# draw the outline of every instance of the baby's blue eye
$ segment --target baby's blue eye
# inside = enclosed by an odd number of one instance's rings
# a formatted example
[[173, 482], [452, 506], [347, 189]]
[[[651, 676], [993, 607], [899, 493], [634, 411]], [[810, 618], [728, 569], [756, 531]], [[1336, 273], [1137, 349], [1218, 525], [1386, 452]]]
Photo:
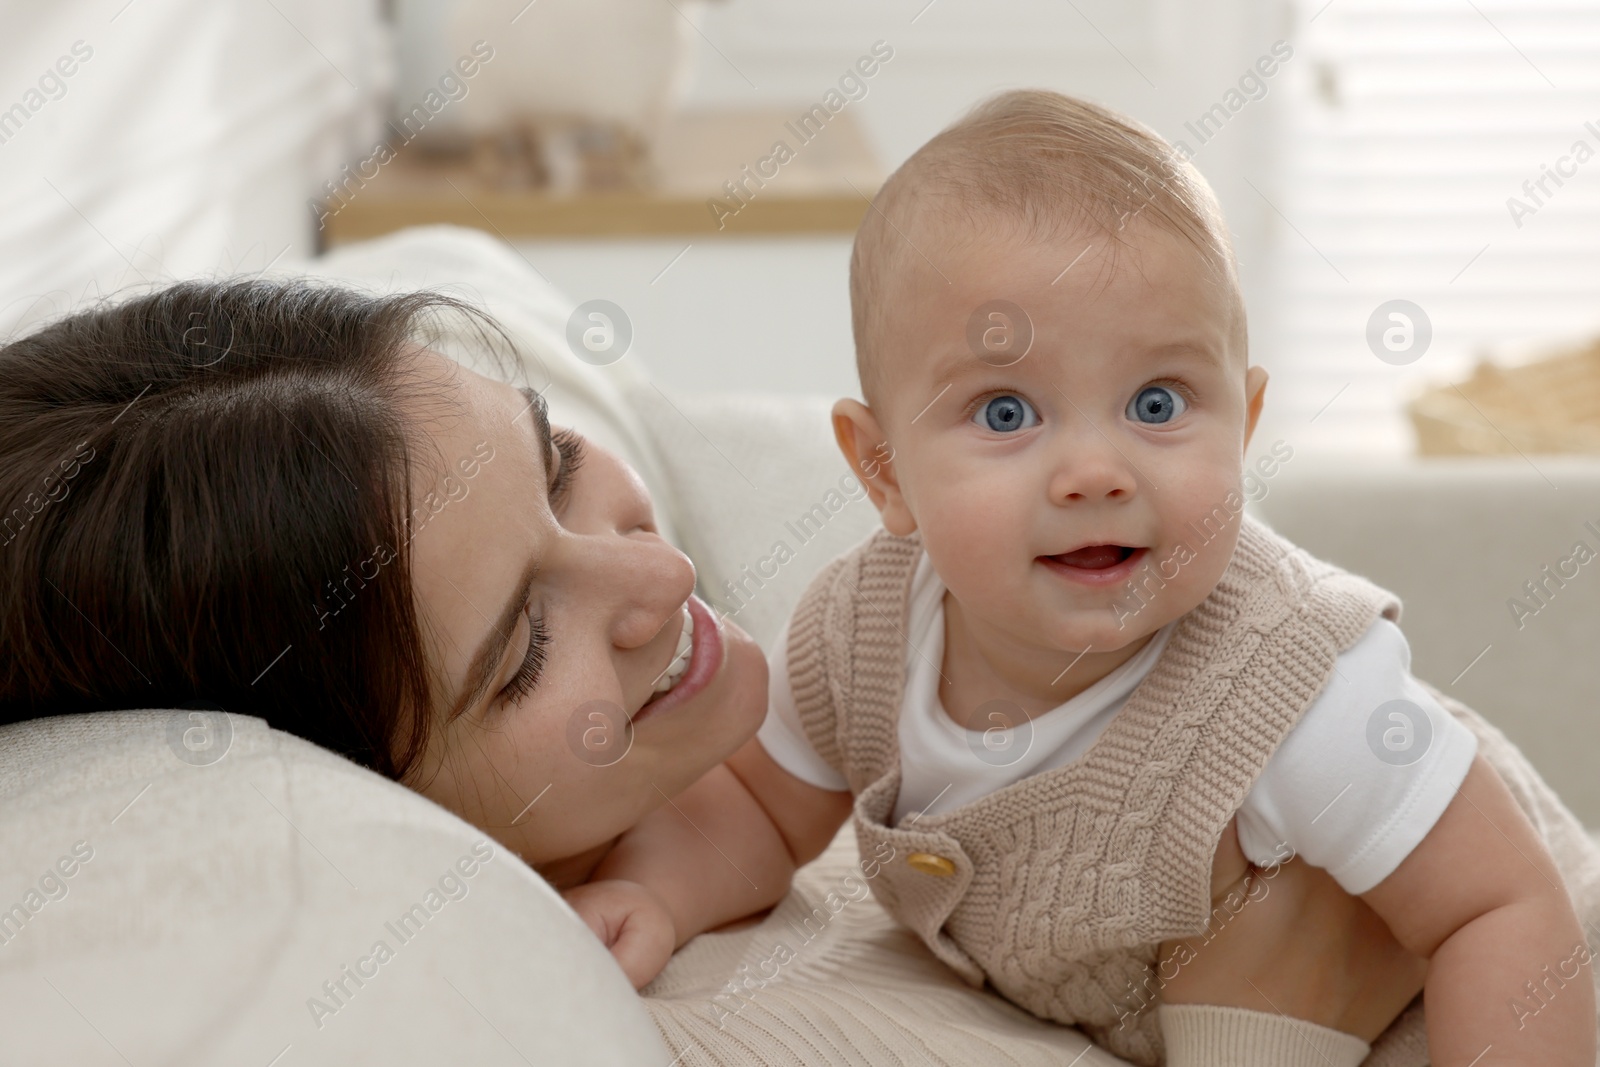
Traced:
[[1187, 407], [1185, 399], [1176, 391], [1163, 386], [1150, 386], [1145, 388], [1130, 402], [1127, 412], [1128, 416], [1146, 424], [1159, 424], [1167, 422], [1183, 413]]
[[1038, 415], [1027, 401], [1012, 395], [1005, 395], [991, 398], [975, 413], [973, 421], [999, 433], [1008, 433], [1021, 429], [1030, 428], [1039, 423]]

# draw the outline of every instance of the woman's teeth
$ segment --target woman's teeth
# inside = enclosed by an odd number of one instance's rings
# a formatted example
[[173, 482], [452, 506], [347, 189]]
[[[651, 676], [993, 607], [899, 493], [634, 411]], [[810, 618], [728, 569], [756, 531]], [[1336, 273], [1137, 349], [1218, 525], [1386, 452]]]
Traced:
[[669, 666], [656, 681], [653, 687], [654, 694], [658, 695], [669, 691], [686, 672], [692, 657], [694, 630], [694, 613], [684, 610], [684, 626], [680, 633], [674, 658]]

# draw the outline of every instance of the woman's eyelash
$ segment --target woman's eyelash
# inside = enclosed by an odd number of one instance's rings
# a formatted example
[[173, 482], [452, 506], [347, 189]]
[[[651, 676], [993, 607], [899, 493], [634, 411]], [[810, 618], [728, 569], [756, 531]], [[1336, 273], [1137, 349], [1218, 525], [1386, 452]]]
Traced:
[[516, 672], [501, 692], [502, 699], [509, 703], [515, 703], [526, 697], [537, 685], [546, 660], [550, 635], [541, 618], [529, 617], [530, 630], [527, 651]]
[[586, 458], [583, 436], [570, 429], [559, 429], [552, 436], [552, 442], [560, 458], [559, 469], [549, 488], [550, 507], [554, 510], [564, 503], [571, 489], [573, 479]]
[[[513, 676], [501, 691], [501, 699], [508, 703], [515, 703], [526, 697], [537, 685], [547, 658], [550, 634], [542, 619], [529, 616], [529, 639], [526, 653]], [[584, 438], [571, 429], [559, 429], [552, 434], [551, 440], [559, 455], [559, 466], [548, 493], [551, 508], [556, 511], [563, 505], [571, 490], [573, 480], [585, 460]]]

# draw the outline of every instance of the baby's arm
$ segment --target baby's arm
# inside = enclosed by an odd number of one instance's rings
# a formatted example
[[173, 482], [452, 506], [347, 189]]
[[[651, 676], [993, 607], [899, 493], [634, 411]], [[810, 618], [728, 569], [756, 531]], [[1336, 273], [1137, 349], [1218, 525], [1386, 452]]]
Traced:
[[667, 801], [619, 839], [587, 885], [568, 892], [567, 898], [614, 953], [636, 987], [642, 987], [663, 967], [673, 951], [697, 934], [774, 905], [787, 893], [793, 874], [827, 847], [851, 810], [851, 794], [818, 789], [786, 772], [753, 737], [735, 755], [676, 797]]
[[1572, 959], [1589, 960], [1583, 933], [1557, 869], [1543, 843], [1496, 772], [1479, 755], [1454, 799], [1426, 837], [1388, 877], [1362, 896], [1408, 949], [1432, 960], [1424, 989], [1431, 1061], [1440, 1067], [1462, 1067], [1479, 1062], [1593, 1066], [1596, 1054], [1596, 1023], [1593, 979], [1586, 966], [1545, 995], [1536, 1017], [1513, 1010], [1513, 1004], [1530, 1000], [1524, 982], [1544, 987], [1547, 974]]

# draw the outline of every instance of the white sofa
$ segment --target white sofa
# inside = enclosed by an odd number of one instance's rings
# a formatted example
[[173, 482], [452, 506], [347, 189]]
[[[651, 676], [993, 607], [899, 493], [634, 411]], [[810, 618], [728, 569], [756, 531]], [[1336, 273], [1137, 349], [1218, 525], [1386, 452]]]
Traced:
[[[533, 872], [479, 832], [414, 794], [251, 718], [208, 718], [163, 709], [31, 722], [0, 730], [0, 925], [0, 1058], [21, 1063], [245, 1064], [736, 1064], [740, 1029], [782, 1030], [793, 1063], [1073, 1063], [1087, 1045], [1076, 1032], [1035, 1022], [992, 996], [970, 992], [868, 899], [850, 903], [778, 978], [730, 996], [799, 917], [809, 914], [853, 860], [848, 833], [802, 876], [793, 894], [762, 924], [696, 939], [640, 1001], [581, 923]], [[1600, 578], [1587, 566], [1518, 633], [1504, 602], [1582, 536], [1581, 521], [1600, 518], [1600, 464], [1542, 459], [1352, 467], [1298, 455], [1270, 478], [1257, 512], [1292, 539], [1401, 593], [1417, 671], [1499, 721], [1591, 823], [1600, 815], [1600, 791], [1591, 786]], [[723, 584], [752, 568], [772, 575], [746, 584], [737, 622], [768, 642], [811, 573], [877, 521], [869, 502], [837, 491], [848, 471], [831, 444], [826, 399], [682, 396], [652, 386], [628, 361], [598, 369], [571, 358], [561, 339], [569, 307], [506, 248], [477, 234], [432, 228], [339, 252], [321, 272], [381, 289], [447, 284], [487, 304], [530, 355], [530, 373], [549, 376], [554, 414], [596, 436], [638, 465], [712, 600], [735, 607]], [[183, 730], [207, 729], [217, 759], [181, 759]], [[780, 539], [797, 551], [784, 567], [758, 566]], [[791, 524], [823, 507], [803, 545]]]

